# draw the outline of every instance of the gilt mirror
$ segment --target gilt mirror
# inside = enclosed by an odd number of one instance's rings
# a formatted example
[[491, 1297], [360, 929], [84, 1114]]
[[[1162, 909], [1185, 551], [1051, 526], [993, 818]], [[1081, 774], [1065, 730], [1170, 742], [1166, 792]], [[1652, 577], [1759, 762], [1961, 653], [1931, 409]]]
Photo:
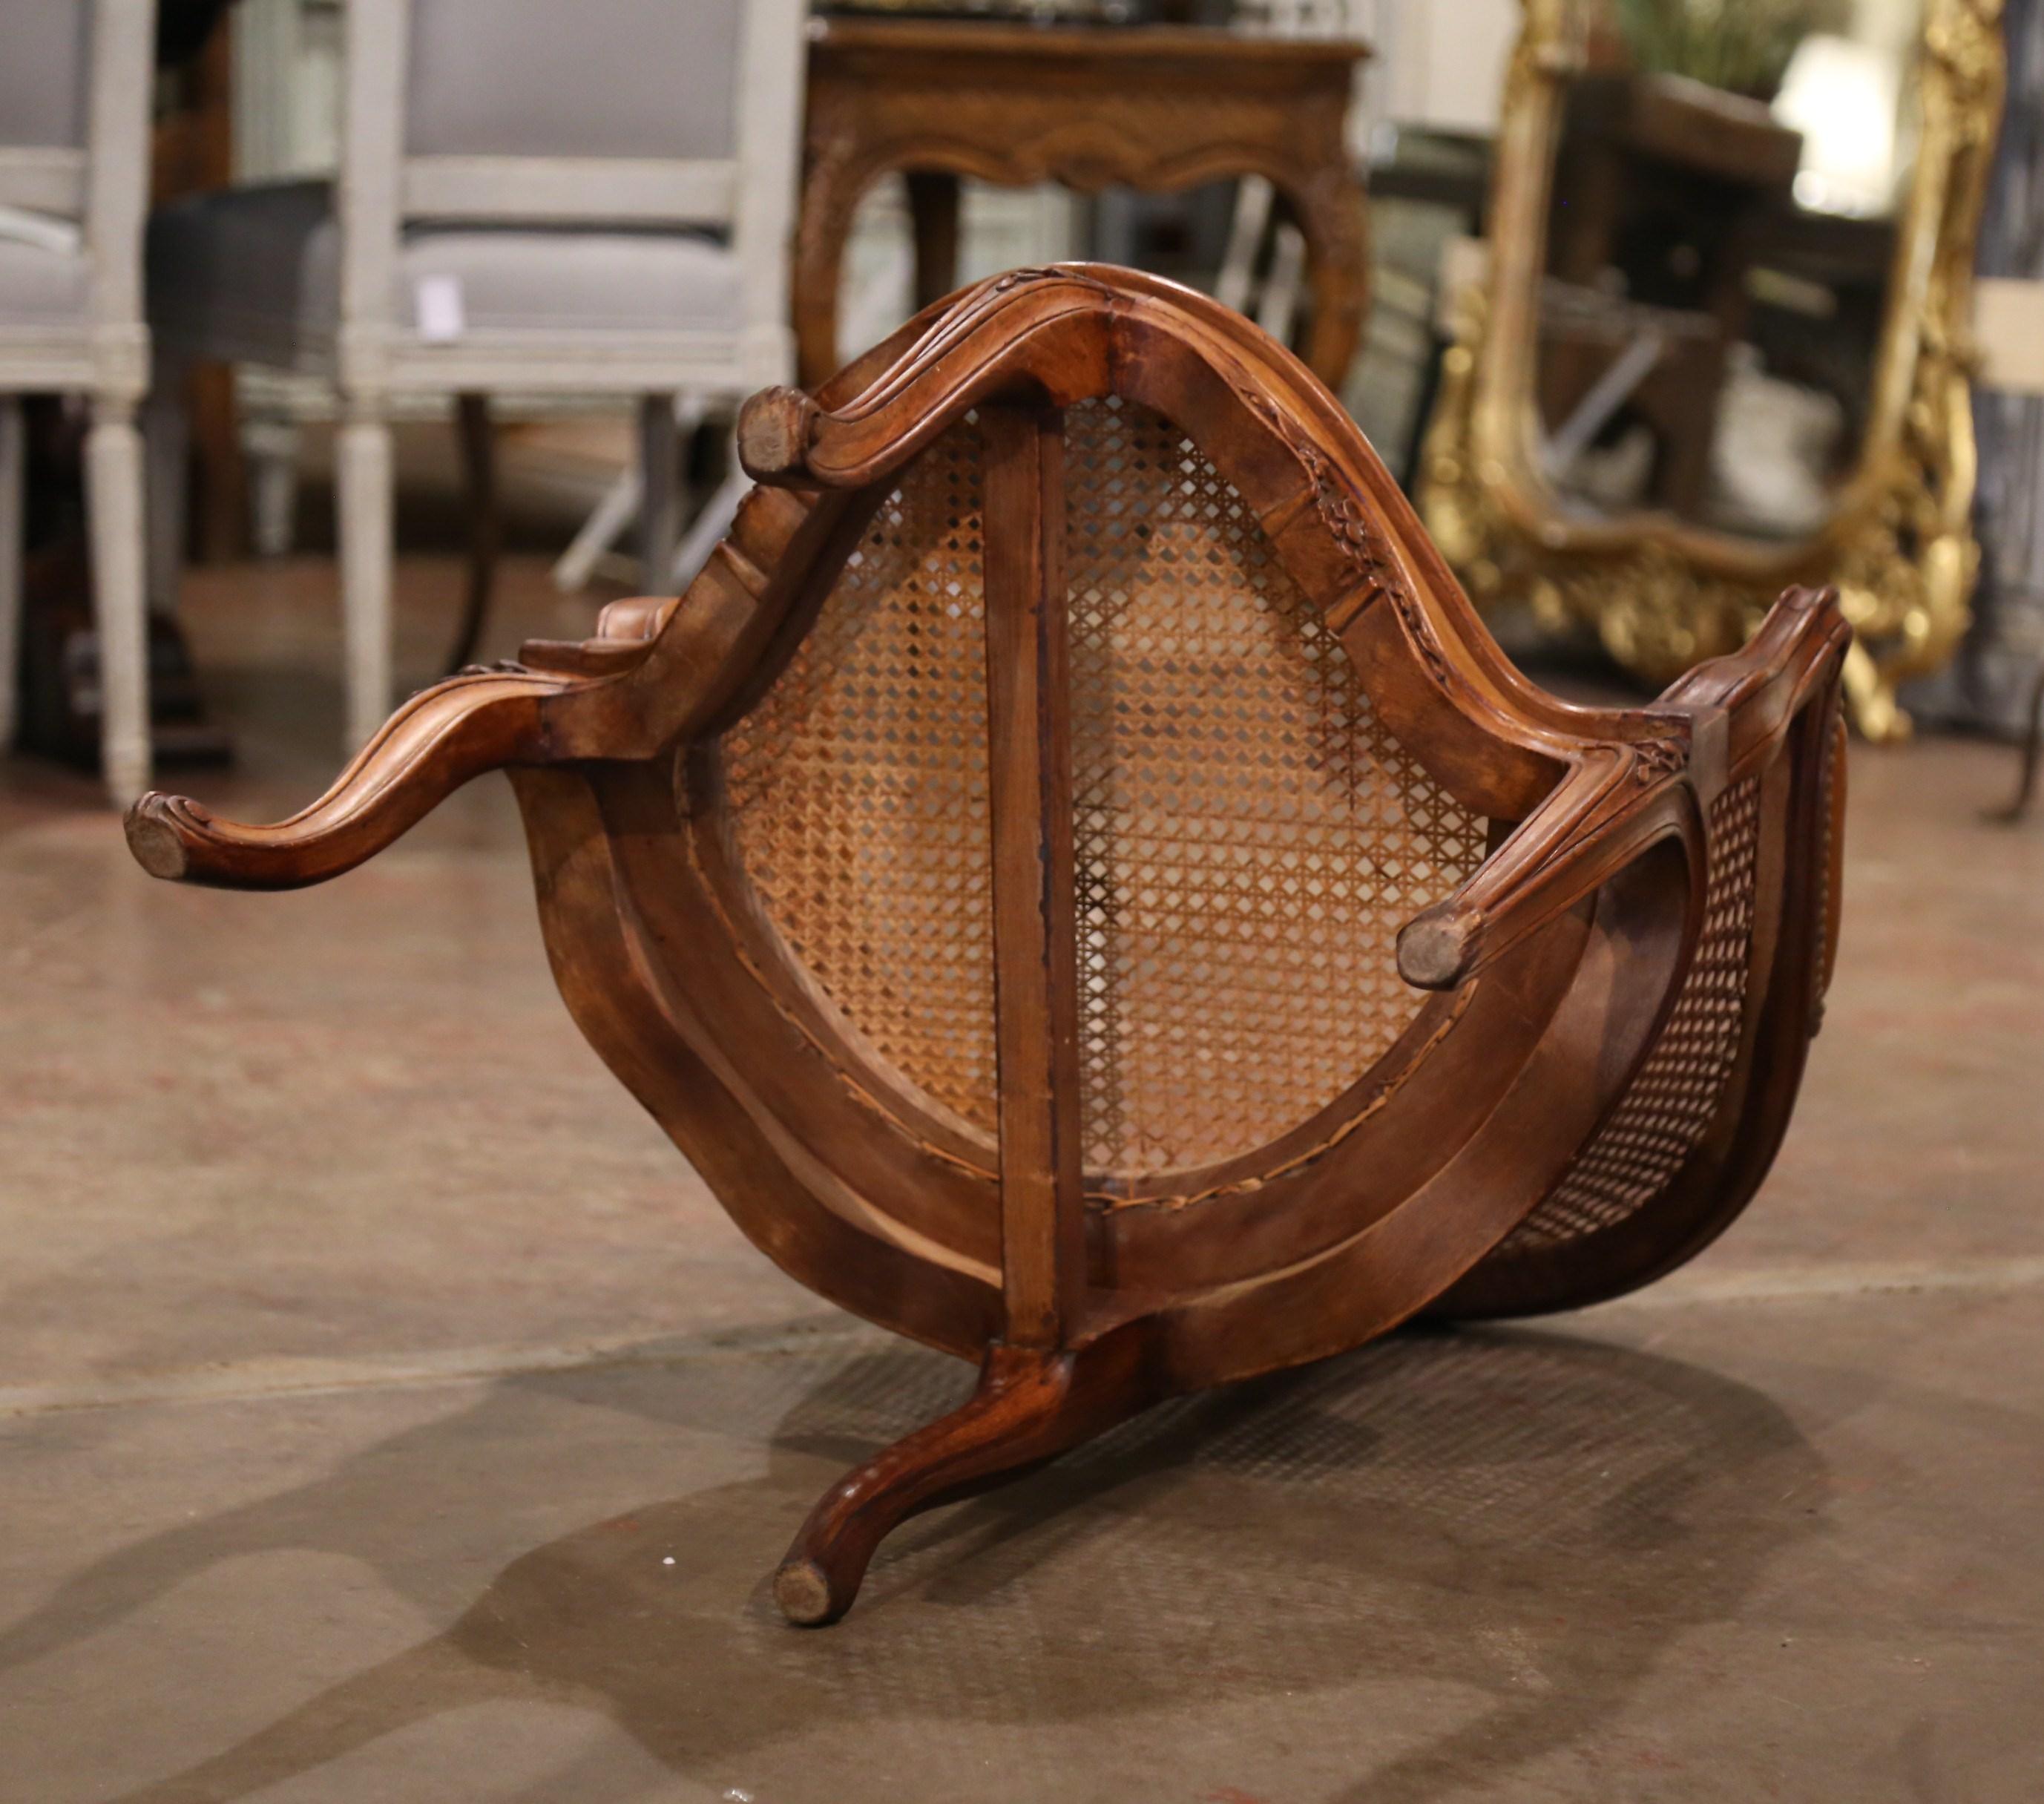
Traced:
[[1837, 583], [1858, 635], [1847, 682], [1856, 723], [1877, 739], [1907, 733], [1896, 686], [1945, 662], [1962, 633], [1977, 554], [1969, 523], [1973, 486], [1967, 339], [1974, 235], [2003, 95], [1999, 0], [1528, 0], [1506, 79], [1483, 277], [1462, 290], [1420, 478], [1427, 523], [1481, 600], [1523, 600], [1550, 629], [1585, 622], [1627, 669], [1656, 684], [1743, 642], [1775, 594], [1792, 582]]

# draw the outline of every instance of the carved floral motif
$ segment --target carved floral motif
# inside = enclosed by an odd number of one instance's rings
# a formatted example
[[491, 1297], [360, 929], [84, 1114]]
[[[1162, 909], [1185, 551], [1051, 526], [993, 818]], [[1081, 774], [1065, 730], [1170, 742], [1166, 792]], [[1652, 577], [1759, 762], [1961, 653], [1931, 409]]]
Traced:
[[1688, 750], [1681, 740], [1669, 737], [1646, 739], [1635, 744], [1634, 777], [1639, 784], [1645, 785], [1675, 776], [1684, 770], [1688, 764]]

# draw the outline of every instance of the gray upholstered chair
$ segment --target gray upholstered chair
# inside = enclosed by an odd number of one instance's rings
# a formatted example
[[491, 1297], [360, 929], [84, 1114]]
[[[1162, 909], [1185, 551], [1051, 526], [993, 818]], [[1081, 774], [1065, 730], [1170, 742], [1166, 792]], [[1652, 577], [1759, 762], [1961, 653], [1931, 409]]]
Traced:
[[123, 803], [146, 787], [149, 771], [140, 452], [134, 412], [147, 383], [148, 343], [141, 315], [141, 234], [148, 181], [155, 0], [0, 0], [0, 749], [12, 741], [19, 650], [24, 447], [20, 398], [24, 393], [72, 392], [90, 398], [86, 475], [98, 625], [102, 765], [109, 790]]
[[[347, 11], [340, 181], [241, 187], [176, 204], [151, 221], [149, 309], [164, 371], [150, 421], [163, 521], [177, 518], [174, 477], [184, 462], [170, 371], [193, 356], [260, 363], [331, 379], [340, 401], [338, 479], [350, 740], [365, 741], [390, 706], [391, 399], [407, 394], [478, 397], [503, 390], [628, 393], [640, 398], [644, 554], [651, 581], [664, 583], [678, 532], [678, 392], [740, 396], [790, 371], [786, 270], [797, 169], [803, 0], [350, 0]], [[152, 581], [159, 592], [175, 587], [174, 533], [152, 543]]]

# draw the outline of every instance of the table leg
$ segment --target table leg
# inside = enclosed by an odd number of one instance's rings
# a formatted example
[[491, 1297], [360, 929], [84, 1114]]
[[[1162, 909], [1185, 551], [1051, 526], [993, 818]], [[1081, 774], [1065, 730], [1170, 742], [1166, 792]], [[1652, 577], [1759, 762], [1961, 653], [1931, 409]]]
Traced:
[[813, 391], [840, 367], [837, 319], [844, 252], [858, 201], [884, 168], [827, 152], [813, 158], [804, 179], [792, 271], [792, 302], [799, 385]]
[[914, 237], [915, 268], [915, 309], [919, 311], [948, 295], [957, 287], [960, 214], [960, 180], [955, 174], [942, 171], [910, 170], [905, 177]]
[[1301, 182], [1277, 183], [1290, 204], [1305, 241], [1312, 316], [1304, 360], [1339, 395], [1358, 348], [1369, 298], [1367, 216], [1362, 186], [1348, 170], [1345, 157]]

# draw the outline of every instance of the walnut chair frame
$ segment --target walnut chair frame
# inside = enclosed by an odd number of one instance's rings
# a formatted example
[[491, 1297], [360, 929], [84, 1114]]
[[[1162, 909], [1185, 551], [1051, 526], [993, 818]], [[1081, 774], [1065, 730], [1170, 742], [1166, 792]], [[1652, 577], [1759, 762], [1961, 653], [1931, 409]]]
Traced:
[[1544, 694], [1503, 657], [1362, 437], [1304, 366], [1241, 316], [1157, 279], [1100, 266], [1012, 271], [936, 306], [816, 391], [755, 395], [740, 429], [755, 491], [686, 595], [613, 604], [590, 641], [527, 645], [518, 665], [461, 675], [413, 698], [316, 805], [276, 827], [244, 827], [157, 794], [130, 812], [134, 854], [156, 876], [246, 889], [309, 885], [362, 863], [479, 772], [508, 770], [523, 810], [553, 971], [580, 1027], [770, 1258], [831, 1301], [981, 1367], [970, 1401], [855, 1469], [816, 1505], [775, 1578], [784, 1614], [817, 1624], [848, 1608], [880, 1539], [908, 1515], [1073, 1445], [1161, 1398], [1331, 1356], [1416, 1316], [1489, 1317], [1586, 1304], [1643, 1283], [1704, 1247], [1753, 1195], [1785, 1132], [1836, 944], [1846, 624], [1830, 593], [1790, 592], [1744, 651], [1694, 670], [1650, 707], [1583, 709]]

